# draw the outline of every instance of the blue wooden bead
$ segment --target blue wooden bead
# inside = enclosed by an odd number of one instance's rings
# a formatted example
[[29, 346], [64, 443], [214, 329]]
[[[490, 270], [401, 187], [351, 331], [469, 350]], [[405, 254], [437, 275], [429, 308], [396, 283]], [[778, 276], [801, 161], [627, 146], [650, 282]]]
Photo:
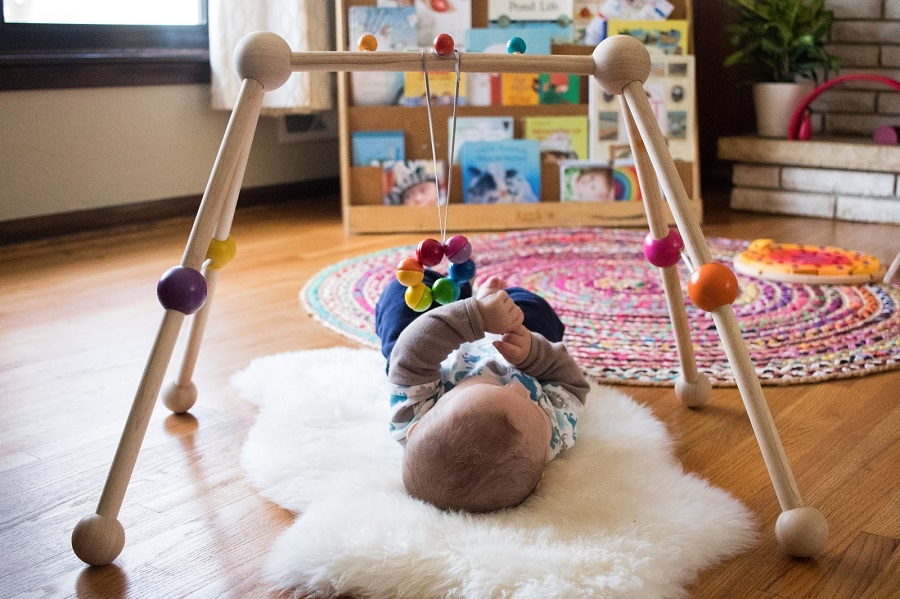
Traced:
[[470, 259], [465, 262], [459, 263], [451, 263], [449, 267], [449, 278], [460, 284], [469, 281], [474, 277], [476, 270], [474, 261]]
[[162, 306], [167, 310], [174, 310], [189, 315], [198, 311], [203, 305], [207, 296], [207, 287], [206, 280], [200, 272], [194, 269], [182, 266], [175, 266], [164, 273], [157, 284], [157, 296]]
[[526, 50], [526, 44], [524, 40], [520, 37], [512, 37], [507, 44], [507, 52], [510, 54], [518, 53], [519, 54], [524, 54]]

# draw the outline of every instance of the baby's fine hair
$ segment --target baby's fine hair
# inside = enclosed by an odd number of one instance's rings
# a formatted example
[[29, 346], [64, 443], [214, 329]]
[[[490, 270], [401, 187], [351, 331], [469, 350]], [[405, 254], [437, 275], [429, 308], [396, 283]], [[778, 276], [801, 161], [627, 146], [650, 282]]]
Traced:
[[527, 458], [525, 435], [513, 427], [505, 413], [498, 411], [459, 410], [450, 418], [429, 422], [424, 418], [416, 427], [429, 430], [417, 430], [410, 436], [405, 448], [402, 473], [404, 485], [410, 495], [442, 509], [480, 513], [516, 506], [531, 494], [541, 479], [544, 463]]

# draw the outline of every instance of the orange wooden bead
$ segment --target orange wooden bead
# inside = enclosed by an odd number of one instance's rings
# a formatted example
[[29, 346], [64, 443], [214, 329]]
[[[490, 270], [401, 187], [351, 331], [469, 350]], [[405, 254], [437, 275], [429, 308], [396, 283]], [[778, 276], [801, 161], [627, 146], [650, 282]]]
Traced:
[[397, 265], [396, 276], [398, 281], [403, 285], [407, 287], [412, 287], [422, 283], [424, 276], [424, 267], [414, 258], [405, 258]]
[[738, 282], [734, 273], [727, 266], [714, 262], [703, 265], [691, 273], [688, 283], [688, 294], [694, 304], [702, 310], [710, 312], [721, 306], [733, 304], [738, 295]]
[[359, 38], [358, 43], [358, 49], [361, 51], [373, 51], [377, 50], [378, 42], [374, 35], [370, 34], [364, 34]]

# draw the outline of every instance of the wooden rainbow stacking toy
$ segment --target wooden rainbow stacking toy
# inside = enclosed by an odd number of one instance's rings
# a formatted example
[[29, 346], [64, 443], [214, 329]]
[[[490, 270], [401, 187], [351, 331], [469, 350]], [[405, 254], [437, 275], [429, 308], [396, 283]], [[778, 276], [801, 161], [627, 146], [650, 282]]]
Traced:
[[[676, 264], [680, 255], [693, 270], [688, 291], [700, 308], [709, 312], [721, 339], [781, 507], [774, 532], [784, 552], [801, 558], [821, 553], [828, 538], [828, 526], [820, 511], [804, 504], [731, 306], [736, 291], [734, 276], [728, 268], [714, 265], [711, 253], [689, 204], [689, 200], [643, 88], [652, 64], [644, 45], [629, 36], [613, 36], [600, 43], [590, 56], [452, 53], [456, 68], [465, 72], [563, 73], [594, 76], [606, 92], [620, 97], [651, 234], [644, 246], [649, 261], [660, 268], [683, 374], [676, 384], [676, 395], [684, 405], [701, 406], [707, 401], [711, 385], [696, 367]], [[448, 54], [405, 52], [293, 52], [283, 39], [272, 33], [253, 33], [242, 40], [235, 51], [236, 69], [243, 83], [180, 264], [168, 271], [159, 284], [159, 297], [165, 311], [95, 513], [84, 517], [73, 530], [72, 547], [80, 559], [91, 565], [109, 564], [123, 549], [125, 537], [118, 515], [180, 329], [186, 316], [195, 313], [184, 361], [177, 380], [162, 393], [163, 403], [175, 413], [185, 412], [195, 403], [197, 392], [191, 379], [218, 273], [234, 249], [229, 234], [237, 198], [265, 93], [283, 85], [294, 71], [449, 71]], [[660, 183], [678, 230], [672, 234], [666, 221]], [[397, 274], [412, 283], [418, 275], [415, 264]]]

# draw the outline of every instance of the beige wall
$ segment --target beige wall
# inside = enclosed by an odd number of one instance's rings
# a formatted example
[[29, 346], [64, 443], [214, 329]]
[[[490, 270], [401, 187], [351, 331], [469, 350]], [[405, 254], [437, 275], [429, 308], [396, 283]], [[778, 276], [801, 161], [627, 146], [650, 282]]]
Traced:
[[[210, 110], [208, 85], [167, 86], [0, 92], [0, 221], [202, 194], [230, 113]], [[277, 139], [277, 119], [261, 117], [251, 152], [243, 187], [255, 187], [338, 176], [338, 153], [336, 140], [280, 144]]]

